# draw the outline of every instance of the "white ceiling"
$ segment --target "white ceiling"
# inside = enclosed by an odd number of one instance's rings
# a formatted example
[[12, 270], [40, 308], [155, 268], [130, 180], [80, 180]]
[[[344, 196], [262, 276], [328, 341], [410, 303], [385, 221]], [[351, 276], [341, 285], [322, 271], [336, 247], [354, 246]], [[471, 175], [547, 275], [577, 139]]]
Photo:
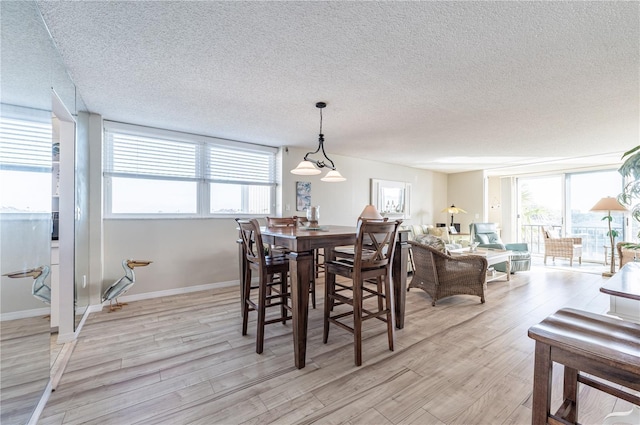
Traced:
[[38, 1], [39, 7], [72, 77], [89, 110], [107, 119], [274, 146], [293, 146], [315, 151], [319, 124], [318, 100], [327, 102], [323, 125], [328, 155], [345, 155], [447, 172], [490, 168], [494, 174], [534, 170], [524, 164], [537, 164], [548, 169], [559, 166], [581, 167], [619, 162], [621, 152], [640, 144], [640, 3], [616, 1], [484, 2], [443, 1], [405, 2], [248, 2], [94, 1], [62, 2]]

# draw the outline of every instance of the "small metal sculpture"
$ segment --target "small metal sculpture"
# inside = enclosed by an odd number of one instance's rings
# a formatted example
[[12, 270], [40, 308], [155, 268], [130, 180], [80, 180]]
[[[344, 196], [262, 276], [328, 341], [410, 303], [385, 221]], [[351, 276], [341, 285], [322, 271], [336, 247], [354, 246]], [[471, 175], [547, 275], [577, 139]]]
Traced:
[[48, 304], [51, 304], [51, 287], [44, 282], [50, 273], [50, 268], [47, 264], [39, 267], [21, 271], [11, 272], [3, 275], [12, 278], [33, 277], [34, 281], [32, 287], [32, 293], [34, 297]]
[[[153, 261], [143, 260], [125, 260], [122, 261], [123, 268], [125, 271], [125, 275], [112, 284], [103, 294], [102, 298], [102, 302], [109, 300], [110, 304], [109, 312], [122, 308], [127, 303], [120, 303], [116, 300], [119, 296], [123, 295], [132, 287], [135, 282], [135, 275], [133, 269], [136, 267], [141, 267], [149, 265]], [[115, 305], [111, 303], [115, 299]]]

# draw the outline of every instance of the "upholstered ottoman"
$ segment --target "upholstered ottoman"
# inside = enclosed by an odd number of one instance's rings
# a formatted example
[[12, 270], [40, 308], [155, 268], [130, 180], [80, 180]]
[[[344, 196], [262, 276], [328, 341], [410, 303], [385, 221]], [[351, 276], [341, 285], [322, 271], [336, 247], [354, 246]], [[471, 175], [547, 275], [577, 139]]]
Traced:
[[[512, 243], [504, 245], [504, 248], [512, 252], [510, 259], [511, 259], [511, 263], [510, 272], [513, 273], [519, 271], [526, 271], [530, 270], [531, 264], [531, 254], [526, 243]], [[506, 272], [506, 265], [504, 262], [493, 267], [498, 271]]]
[[[513, 273], [519, 271], [526, 271], [530, 270], [531, 266], [531, 255], [529, 251], [512, 251], [511, 260], [510, 272]], [[506, 263], [501, 263], [494, 266], [497, 271], [506, 272]]]

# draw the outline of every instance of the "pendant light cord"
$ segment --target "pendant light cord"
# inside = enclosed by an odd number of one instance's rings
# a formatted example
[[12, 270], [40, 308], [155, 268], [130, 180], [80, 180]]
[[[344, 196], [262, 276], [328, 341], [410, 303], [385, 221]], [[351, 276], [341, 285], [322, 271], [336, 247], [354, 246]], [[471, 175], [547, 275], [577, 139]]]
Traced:
[[[323, 118], [322, 109], [327, 105], [323, 102], [317, 102], [316, 107], [320, 109], [320, 130], [318, 140], [318, 148], [313, 152], [309, 152], [302, 158], [306, 161], [309, 161], [315, 164], [318, 168], [322, 168], [327, 167], [335, 171], [336, 169], [335, 165], [331, 159], [327, 155], [324, 149], [324, 136], [322, 133], [322, 126]], [[315, 160], [308, 157], [312, 155], [321, 152], [327, 162], [320, 160]]]

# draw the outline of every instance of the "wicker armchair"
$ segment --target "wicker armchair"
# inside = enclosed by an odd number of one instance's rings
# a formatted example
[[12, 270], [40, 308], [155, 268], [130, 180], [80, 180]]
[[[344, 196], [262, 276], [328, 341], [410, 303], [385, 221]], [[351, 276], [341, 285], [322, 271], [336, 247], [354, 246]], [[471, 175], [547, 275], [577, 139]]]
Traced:
[[452, 256], [431, 246], [415, 241], [409, 241], [413, 252], [415, 268], [412, 280], [407, 289], [414, 288], [422, 289], [432, 297], [432, 306], [435, 306], [437, 300], [454, 295], [475, 295], [480, 297], [481, 303], [485, 303], [487, 261], [485, 257], [472, 255]]
[[624, 244], [628, 244], [630, 242], [618, 242], [616, 245], [617, 250], [620, 263], [619, 266], [621, 268], [627, 263], [636, 261], [640, 261], [640, 251], [628, 248], [623, 247]]
[[573, 258], [578, 256], [579, 264], [581, 264], [582, 248], [582, 238], [568, 237], [559, 237], [555, 231], [548, 227], [542, 226], [541, 229], [545, 245], [544, 262], [546, 266], [547, 257], [551, 257], [554, 262], [556, 257], [569, 259], [570, 265], [571, 267], [573, 264]]

